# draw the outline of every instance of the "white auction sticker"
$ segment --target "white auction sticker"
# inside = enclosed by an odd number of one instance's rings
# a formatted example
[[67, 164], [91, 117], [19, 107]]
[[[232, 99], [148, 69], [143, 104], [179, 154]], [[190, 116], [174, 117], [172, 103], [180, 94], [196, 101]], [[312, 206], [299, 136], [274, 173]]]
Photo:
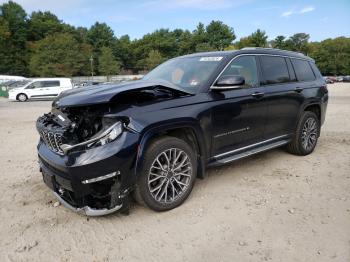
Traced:
[[219, 61], [224, 57], [201, 57], [199, 61]]

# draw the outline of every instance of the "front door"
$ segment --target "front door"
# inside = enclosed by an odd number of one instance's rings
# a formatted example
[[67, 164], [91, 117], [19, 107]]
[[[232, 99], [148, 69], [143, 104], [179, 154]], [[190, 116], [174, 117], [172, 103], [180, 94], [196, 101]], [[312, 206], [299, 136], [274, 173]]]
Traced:
[[264, 88], [259, 86], [259, 75], [256, 57], [252, 55], [246, 55], [235, 58], [224, 71], [221, 76], [228, 75], [239, 75], [245, 77], [245, 84], [234, 89], [223, 91], [211, 90], [209, 94], [213, 101], [212, 114], [212, 155], [217, 156], [259, 142], [263, 139], [265, 122], [266, 120], [267, 105], [264, 99]]
[[26, 93], [28, 94], [30, 98], [36, 98], [41, 97], [44, 93], [45, 91], [42, 85], [42, 81], [35, 81], [29, 85], [24, 89], [26, 89]]

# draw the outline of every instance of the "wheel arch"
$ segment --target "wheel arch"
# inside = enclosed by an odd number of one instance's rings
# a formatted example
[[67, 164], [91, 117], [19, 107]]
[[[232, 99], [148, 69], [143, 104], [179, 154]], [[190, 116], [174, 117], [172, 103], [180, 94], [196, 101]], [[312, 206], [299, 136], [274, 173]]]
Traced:
[[318, 103], [311, 103], [306, 105], [305, 104], [303, 111], [303, 112], [307, 111], [311, 111], [311, 112], [315, 113], [318, 118], [318, 119], [321, 124], [321, 105]]
[[195, 123], [187, 122], [177, 122], [179, 123], [166, 124], [154, 126], [143, 133], [141, 136], [136, 159], [136, 169], [135, 167], [136, 176], [140, 172], [143, 162], [143, 157], [149, 145], [155, 140], [160, 137], [165, 136], [171, 136], [179, 138], [187, 142], [190, 146], [194, 148], [195, 153], [197, 157], [197, 177], [201, 178], [205, 178], [205, 174], [206, 156], [207, 156], [205, 140], [201, 130]]

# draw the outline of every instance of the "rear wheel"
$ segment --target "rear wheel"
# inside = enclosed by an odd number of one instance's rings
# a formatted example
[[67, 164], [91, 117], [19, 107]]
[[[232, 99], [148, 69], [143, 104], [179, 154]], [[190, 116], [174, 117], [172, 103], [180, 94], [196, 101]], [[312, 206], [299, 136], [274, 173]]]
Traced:
[[313, 152], [313, 151], [316, 146], [317, 142], [320, 132], [320, 123], [316, 113], [309, 111], [304, 112], [299, 121], [298, 125], [293, 141], [287, 145], [287, 150], [291, 153], [298, 155], [307, 155]]
[[27, 101], [28, 98], [26, 94], [21, 93], [21, 94], [18, 95], [17, 98], [18, 101], [23, 102]]
[[150, 145], [146, 152], [141, 173], [140, 173], [134, 194], [137, 202], [144, 204], [156, 211], [164, 211], [172, 209], [182, 204], [187, 198], [191, 192], [196, 178], [197, 167], [195, 154], [190, 146], [183, 140], [173, 137], [163, 137]]

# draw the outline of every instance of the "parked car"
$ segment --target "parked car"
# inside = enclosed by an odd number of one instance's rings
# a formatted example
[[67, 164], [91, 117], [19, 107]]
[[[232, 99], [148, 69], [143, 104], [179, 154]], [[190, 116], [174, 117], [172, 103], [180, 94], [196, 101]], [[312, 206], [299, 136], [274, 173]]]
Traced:
[[331, 80], [333, 83], [336, 82], [337, 82], [337, 77], [333, 76], [327, 76], [327, 79]]
[[350, 82], [350, 76], [344, 76], [343, 78], [343, 82]]
[[92, 216], [105, 215], [128, 206], [130, 194], [140, 203], [156, 211], [170, 210], [182, 204], [190, 194], [196, 179], [206, 177], [206, 167], [223, 165], [273, 148], [285, 146], [290, 153], [303, 156], [310, 154], [315, 148], [325, 117], [328, 99], [328, 91], [324, 80], [312, 59], [299, 53], [273, 49], [252, 48], [235, 51], [199, 53], [171, 59], [157, 67], [141, 80], [126, 83], [76, 89], [66, 92], [53, 101], [51, 112], [38, 118], [36, 126], [41, 138], [38, 144], [39, 161], [44, 181], [61, 203], [72, 210]]
[[37, 78], [39, 79], [34, 79], [28, 83], [23, 86], [15, 88], [9, 90], [9, 100], [15, 100], [23, 102], [29, 99], [44, 99], [53, 98], [57, 96], [64, 91], [72, 89], [72, 84], [71, 79], [67, 78]]
[[10, 80], [8, 81], [7, 81], [0, 83], [0, 86], [3, 91], [6, 91], [8, 86], [18, 81], [14, 80]]
[[336, 78], [337, 82], [342, 82], [343, 80], [343, 76], [337, 76]]
[[101, 82], [93, 81], [84, 81], [86, 82], [81, 82], [76, 85], [78, 87], [84, 87], [96, 85], [102, 84]]
[[334, 81], [327, 77], [323, 77], [326, 83], [329, 84], [333, 84], [334, 82]]
[[22, 87], [26, 85], [32, 81], [33, 80], [28, 80], [30, 79], [26, 80], [12, 81], [11, 83], [7, 84], [6, 85], [7, 90], [11, 90], [10, 89]]
[[24, 80], [27, 78], [20, 76], [16, 76], [4, 75], [0, 75], [0, 83], [2, 83], [10, 81], [15, 81]]

